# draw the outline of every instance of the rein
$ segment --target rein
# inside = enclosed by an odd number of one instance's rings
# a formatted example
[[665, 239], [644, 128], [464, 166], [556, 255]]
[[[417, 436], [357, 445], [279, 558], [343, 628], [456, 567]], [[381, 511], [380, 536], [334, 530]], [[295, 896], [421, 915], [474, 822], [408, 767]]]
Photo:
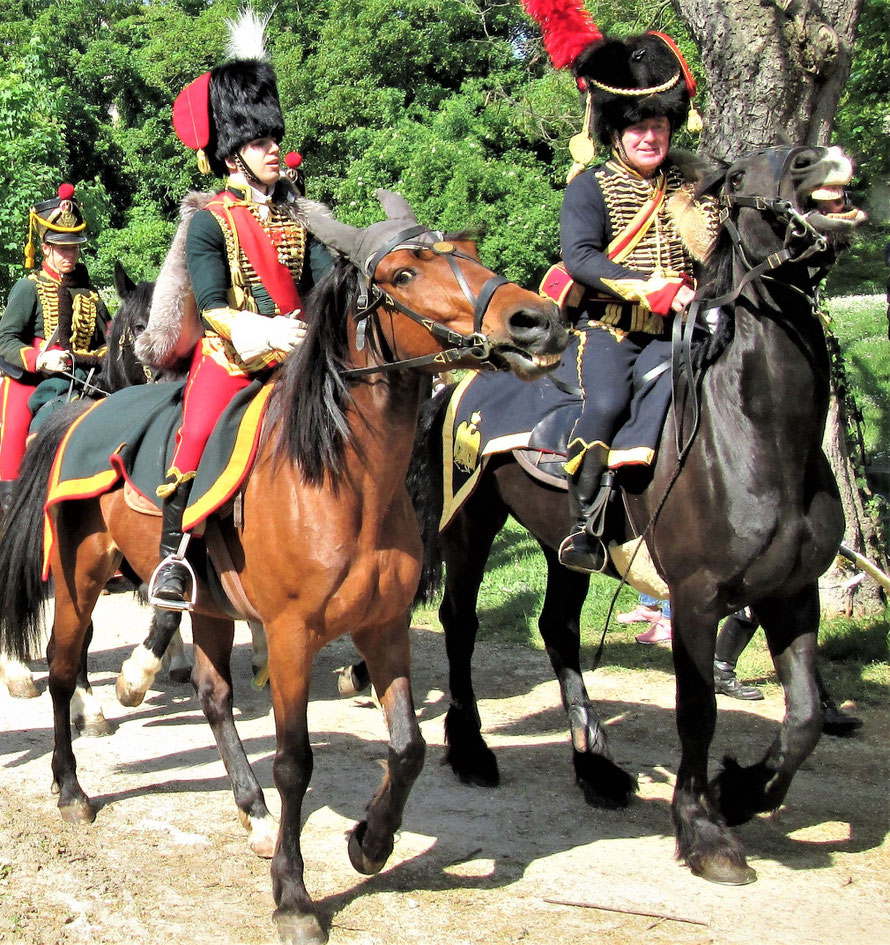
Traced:
[[[419, 225], [400, 232], [376, 251], [366, 264], [365, 271], [359, 270], [360, 293], [358, 297], [358, 309], [353, 316], [357, 326], [357, 346], [360, 351], [364, 348], [368, 324], [372, 316], [379, 331], [378, 310], [382, 307], [390, 308], [406, 316], [427, 330], [433, 338], [449, 347], [429, 355], [387, 362], [379, 365], [344, 370], [340, 373], [345, 379], [436, 363], [444, 365], [468, 357], [474, 358], [481, 364], [489, 363], [491, 345], [481, 329], [484, 317], [495, 291], [510, 280], [494, 273], [483, 285], [478, 295], [473, 293], [458, 262], [464, 260], [485, 268], [479, 260], [458, 250], [453, 243], [444, 240], [443, 234]], [[385, 256], [394, 251], [403, 249], [414, 250], [430, 249], [433, 253], [445, 257], [464, 295], [473, 307], [474, 331], [469, 335], [459, 333], [426, 316], [420, 314], [379, 289], [373, 281], [376, 268]], [[418, 238], [426, 235], [438, 238], [432, 243]]]
[[[671, 365], [672, 379], [672, 400], [675, 422], [676, 448], [680, 467], [692, 445], [700, 423], [700, 403], [694, 378], [691, 351], [693, 335], [700, 312], [712, 310], [735, 301], [747, 285], [758, 280], [771, 279], [765, 274], [787, 263], [798, 263], [828, 249], [828, 242], [794, 206], [791, 202], [780, 197], [778, 191], [787, 169], [793, 158], [805, 148], [788, 148], [780, 167], [776, 162], [775, 196], [769, 197], [754, 195], [735, 196], [724, 192], [718, 198], [720, 207], [719, 221], [729, 235], [733, 250], [745, 269], [743, 276], [730, 291], [711, 299], [696, 299], [690, 304], [686, 318], [676, 318], [673, 325]], [[736, 223], [730, 216], [732, 208], [748, 208], [773, 215], [778, 222], [786, 226], [782, 249], [768, 256], [758, 264], [752, 264], [746, 253]], [[692, 428], [686, 441], [682, 443], [678, 405], [682, 381], [681, 366], [686, 368], [686, 383], [692, 399]], [[791, 246], [794, 239], [809, 239], [808, 245], [796, 255]], [[809, 301], [813, 310], [817, 308], [815, 299], [795, 286], [788, 285]], [[770, 150], [770, 158], [779, 157]]]

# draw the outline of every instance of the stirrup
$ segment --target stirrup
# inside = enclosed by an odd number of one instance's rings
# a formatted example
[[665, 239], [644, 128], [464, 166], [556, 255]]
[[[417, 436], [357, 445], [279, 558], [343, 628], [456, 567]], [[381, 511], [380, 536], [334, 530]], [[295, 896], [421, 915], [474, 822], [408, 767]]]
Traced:
[[[149, 583], [148, 592], [149, 605], [163, 609], [180, 612], [193, 610], [197, 602], [198, 597], [197, 588], [197, 579], [193, 567], [185, 556], [190, 539], [190, 533], [183, 533], [179, 546], [175, 552], [163, 558], [153, 572]], [[191, 596], [178, 602], [156, 596], [156, 585], [161, 572], [166, 566], [172, 564], [180, 565], [186, 570], [191, 581]]]
[[[558, 559], [561, 565], [572, 571], [585, 574], [601, 573], [606, 569], [609, 559], [605, 544], [600, 538], [591, 536], [586, 530], [576, 530], [566, 537], [561, 543], [558, 549]], [[574, 542], [576, 538], [582, 539], [588, 547], [582, 551], [575, 546]], [[589, 563], [583, 563], [582, 558], [586, 558]], [[595, 543], [595, 548], [590, 547], [590, 543]]]

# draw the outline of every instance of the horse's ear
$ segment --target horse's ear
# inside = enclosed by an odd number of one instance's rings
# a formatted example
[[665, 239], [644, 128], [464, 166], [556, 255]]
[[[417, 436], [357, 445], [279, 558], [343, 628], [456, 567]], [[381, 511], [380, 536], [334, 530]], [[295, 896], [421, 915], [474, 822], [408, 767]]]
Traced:
[[381, 188], [374, 191], [378, 198], [389, 220], [407, 221], [417, 223], [417, 218], [413, 210], [407, 200], [399, 194]]
[[115, 263], [114, 274], [114, 282], [116, 293], [121, 300], [136, 289], [136, 285], [127, 273], [122, 263], [118, 259]]
[[309, 210], [306, 214], [306, 225], [310, 232], [325, 245], [332, 248], [351, 259], [356, 251], [364, 231], [338, 221], [326, 213]]

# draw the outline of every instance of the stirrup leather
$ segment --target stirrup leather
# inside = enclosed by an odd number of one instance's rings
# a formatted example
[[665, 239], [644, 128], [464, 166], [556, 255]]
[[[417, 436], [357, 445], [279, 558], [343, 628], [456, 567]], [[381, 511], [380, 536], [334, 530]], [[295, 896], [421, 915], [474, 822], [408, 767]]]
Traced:
[[[198, 600], [197, 588], [197, 579], [193, 567], [186, 557], [186, 552], [191, 537], [190, 533], [183, 533], [177, 551], [163, 558], [153, 572], [149, 583], [148, 596], [150, 605], [164, 609], [176, 611], [192, 611]], [[156, 597], [156, 585], [161, 572], [169, 564], [176, 564], [182, 566], [188, 574], [191, 581], [191, 594], [189, 598], [177, 601]]]

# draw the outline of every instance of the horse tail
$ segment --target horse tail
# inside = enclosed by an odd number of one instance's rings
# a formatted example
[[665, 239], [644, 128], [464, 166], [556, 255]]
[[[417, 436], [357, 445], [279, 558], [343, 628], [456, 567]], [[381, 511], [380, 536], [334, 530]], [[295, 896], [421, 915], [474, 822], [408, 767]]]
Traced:
[[43, 512], [47, 496], [50, 470], [59, 445], [72, 422], [89, 406], [88, 402], [79, 401], [68, 406], [55, 410], [41, 426], [37, 435], [27, 449], [5, 521], [5, 532], [0, 543], [0, 574], [4, 575], [0, 587], [0, 650], [22, 661], [32, 659], [43, 639], [44, 613], [50, 585], [42, 579], [43, 550]]
[[443, 577], [443, 566], [441, 550], [438, 538], [439, 525], [444, 503], [443, 492], [442, 443], [441, 439], [446, 410], [455, 385], [449, 385], [421, 405], [417, 432], [406, 478], [407, 487], [420, 524], [424, 552], [421, 577], [414, 602], [415, 606], [431, 602], [442, 585]]

